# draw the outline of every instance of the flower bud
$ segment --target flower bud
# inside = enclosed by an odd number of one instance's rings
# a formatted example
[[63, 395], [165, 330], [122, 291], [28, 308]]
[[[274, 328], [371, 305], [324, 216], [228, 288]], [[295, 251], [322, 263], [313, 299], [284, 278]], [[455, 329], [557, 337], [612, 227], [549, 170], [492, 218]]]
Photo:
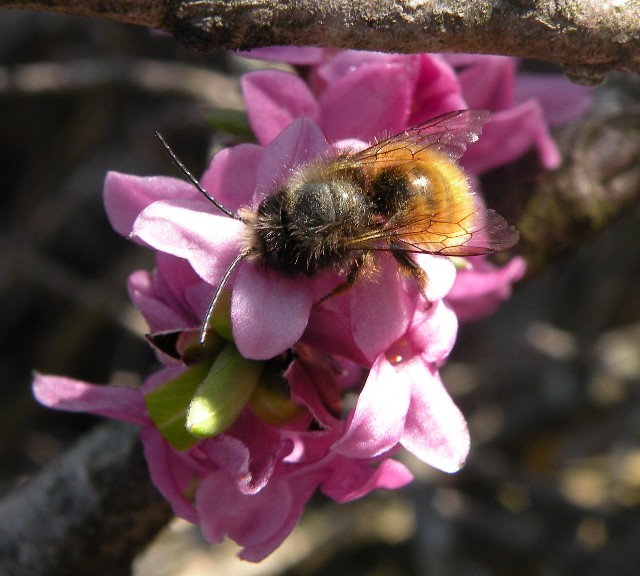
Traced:
[[250, 409], [263, 421], [273, 426], [280, 426], [287, 423], [300, 413], [302, 409], [300, 405], [292, 401], [288, 384], [282, 372], [281, 363], [270, 362], [265, 367], [249, 402]]
[[242, 357], [233, 344], [227, 344], [214, 361], [209, 371], [197, 388], [188, 409], [186, 419], [186, 428], [192, 435], [202, 438], [212, 437], [220, 434], [233, 424], [249, 400], [255, 388], [262, 371], [263, 363]]
[[198, 440], [186, 430], [186, 414], [197, 388], [207, 376], [213, 363], [209, 361], [194, 365], [178, 376], [149, 392], [145, 396], [145, 403], [150, 416], [160, 433], [176, 450], [186, 450]]

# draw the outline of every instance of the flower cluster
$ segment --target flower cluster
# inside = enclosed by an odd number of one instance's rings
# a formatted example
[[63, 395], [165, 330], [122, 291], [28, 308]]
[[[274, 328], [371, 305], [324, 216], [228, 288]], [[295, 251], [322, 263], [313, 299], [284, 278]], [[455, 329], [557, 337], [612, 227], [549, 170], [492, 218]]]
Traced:
[[[499, 269], [482, 257], [471, 257], [460, 271], [449, 258], [424, 254], [415, 258], [428, 279], [425, 298], [388, 253], [376, 254], [376, 272], [357, 280], [350, 289], [314, 306], [341, 281], [332, 271], [302, 278], [287, 276], [246, 259], [236, 267], [212, 322], [215, 334], [208, 352], [193, 362], [184, 362], [201, 327], [214, 288], [242, 250], [247, 224], [216, 211], [189, 182], [167, 177], [144, 178], [110, 172], [105, 182], [105, 205], [115, 230], [156, 251], [156, 270], [135, 272], [129, 279], [129, 294], [148, 322], [151, 342], [172, 342], [157, 351], [163, 367], [148, 378], [140, 389], [94, 385], [62, 377], [37, 375], [34, 393], [43, 404], [60, 409], [88, 412], [139, 424], [152, 479], [178, 515], [200, 525], [206, 540], [216, 543], [228, 536], [243, 547], [242, 558], [257, 562], [274, 551], [294, 527], [311, 495], [317, 488], [337, 502], [347, 502], [378, 488], [395, 489], [412, 480], [407, 468], [391, 457], [402, 447], [441, 471], [454, 472], [463, 465], [470, 442], [465, 420], [442, 384], [438, 370], [452, 349], [458, 328], [457, 310], [466, 319], [491, 313], [524, 271], [524, 263], [517, 257]], [[248, 73], [241, 80], [248, 116], [258, 144], [241, 144], [217, 153], [199, 182], [214, 198], [231, 210], [256, 206], [279, 187], [295, 168], [326, 154], [345, 141], [361, 147], [383, 134], [395, 133], [443, 112], [470, 107], [488, 109], [493, 113], [481, 139], [462, 159], [473, 183], [481, 172], [516, 159], [534, 147], [546, 167], [556, 167], [560, 157], [547, 128], [541, 103], [519, 92], [514, 60], [505, 58], [419, 55], [405, 56], [315, 49], [273, 49], [254, 52], [253, 57], [277, 58], [305, 67], [306, 77], [272, 70]], [[355, 396], [354, 406], [347, 410], [344, 398]], [[564, 120], [563, 110], [556, 106], [555, 119]], [[566, 84], [566, 99], [578, 98]]]

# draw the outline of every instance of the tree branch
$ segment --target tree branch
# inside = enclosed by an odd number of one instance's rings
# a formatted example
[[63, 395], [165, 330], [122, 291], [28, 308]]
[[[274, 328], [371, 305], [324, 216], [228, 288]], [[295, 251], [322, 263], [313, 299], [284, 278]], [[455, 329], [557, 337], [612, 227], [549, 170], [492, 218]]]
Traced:
[[130, 573], [132, 560], [153, 538], [172, 516], [170, 508], [151, 483], [138, 436], [138, 429], [128, 424], [109, 422], [96, 428], [61, 458], [48, 467], [24, 487], [0, 502], [0, 574], [15, 576], [122, 576]]
[[548, 269], [553, 262], [572, 254], [588, 240], [599, 235], [614, 223], [636, 212], [640, 199], [640, 166], [637, 161], [640, 148], [640, 107], [590, 117], [561, 134], [565, 160], [558, 171], [543, 174], [530, 194], [525, 187], [511, 192], [524, 200], [521, 218], [516, 222], [522, 238], [522, 254], [527, 260], [529, 274], [537, 274]]
[[273, 45], [321, 46], [402, 52], [466, 52], [500, 54], [551, 61], [560, 64], [573, 81], [589, 84], [598, 84], [609, 70], [640, 73], [640, 4], [636, 2], [605, 2], [599, 0], [398, 0], [391, 2], [380, 0], [198, 0], [115, 0], [96, 2], [77, 0], [0, 0], [0, 7], [56, 12], [123, 21], [166, 31], [188, 48], [205, 51], [219, 47], [244, 50]]
[[613, 224], [635, 213], [640, 202], [640, 106], [640, 77], [613, 73], [604, 87], [594, 94], [594, 104], [589, 115], [554, 133], [561, 151], [563, 164], [554, 171], [541, 170], [538, 157], [535, 151], [511, 164], [496, 169], [482, 176], [483, 192], [489, 204], [519, 229], [521, 238], [514, 251], [527, 259], [527, 275], [533, 276], [545, 271], [555, 262], [571, 256], [587, 241], [598, 236]]

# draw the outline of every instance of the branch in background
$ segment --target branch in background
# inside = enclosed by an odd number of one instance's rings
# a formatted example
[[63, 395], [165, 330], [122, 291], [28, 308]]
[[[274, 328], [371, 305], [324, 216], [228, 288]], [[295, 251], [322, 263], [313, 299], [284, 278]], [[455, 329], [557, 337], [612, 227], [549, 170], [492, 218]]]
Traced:
[[535, 275], [548, 269], [554, 262], [572, 255], [588, 240], [598, 236], [616, 222], [636, 213], [640, 201], [640, 103], [637, 96], [640, 92], [640, 82], [637, 76], [619, 75], [608, 80], [606, 85], [595, 94], [596, 102], [589, 116], [565, 128], [556, 135], [564, 163], [555, 171], [540, 170], [535, 153], [486, 175], [482, 179], [488, 203], [517, 227], [521, 234], [521, 241], [514, 249], [527, 260], [528, 275]]
[[244, 106], [238, 81], [217, 71], [184, 63], [141, 58], [88, 58], [80, 60], [69, 60], [62, 62], [39, 62], [15, 66], [8, 68], [0, 67], [0, 97], [9, 92], [25, 96], [33, 96], [51, 93], [67, 94], [83, 90], [88, 91], [125, 84], [135, 89], [149, 93], [161, 95], [176, 94], [188, 97], [209, 107], [224, 109], [242, 110]]
[[533, 274], [546, 270], [554, 261], [572, 254], [586, 241], [598, 235], [620, 219], [635, 213], [640, 200], [640, 167], [638, 160], [640, 145], [640, 107], [591, 118], [564, 134], [566, 157], [564, 164], [558, 171], [545, 174], [523, 208], [523, 215], [517, 224], [522, 236], [524, 249], [523, 255], [527, 260], [529, 273]]
[[130, 574], [132, 561], [172, 517], [170, 508], [151, 483], [139, 440], [137, 428], [127, 424], [110, 422], [96, 428], [61, 458], [48, 467], [25, 486], [8, 497], [0, 505], [0, 573], [15, 576], [120, 576]]
[[397, 52], [465, 52], [499, 54], [550, 61], [560, 64], [569, 78], [579, 83], [598, 84], [610, 70], [640, 72], [640, 4], [636, 2], [603, 2], [599, 0], [451, 0], [399, 0], [395, 2], [383, 2], [379, 0], [282, 0], [121, 0], [102, 2], [87, 2], [80, 0], [0, 0], [0, 7], [56, 12], [122, 21], [166, 31], [187, 47], [198, 50], [211, 50], [218, 47], [243, 50], [274, 45], [321, 46]]

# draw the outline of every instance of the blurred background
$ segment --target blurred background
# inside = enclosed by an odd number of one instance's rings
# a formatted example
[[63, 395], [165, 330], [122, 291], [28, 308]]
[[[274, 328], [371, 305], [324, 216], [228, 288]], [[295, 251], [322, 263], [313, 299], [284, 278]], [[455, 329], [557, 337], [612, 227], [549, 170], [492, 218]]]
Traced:
[[[633, 208], [622, 220], [566, 258], [525, 282], [491, 319], [462, 326], [453, 356], [443, 370], [443, 379], [470, 423], [472, 453], [464, 471], [448, 477], [407, 459], [417, 479], [405, 491], [378, 494], [342, 507], [317, 496], [289, 540], [270, 559], [256, 566], [237, 561], [233, 544], [208, 547], [196, 527], [174, 520], [135, 564], [135, 576], [256, 575], [462, 575], [467, 576], [599, 575], [636, 576], [640, 571], [640, 293], [640, 214]], [[213, 136], [209, 120], [215, 108], [242, 109], [236, 78], [252, 64], [221, 52], [201, 56], [185, 51], [169, 37], [122, 24], [3, 10], [0, 19], [0, 493], [6, 495], [60, 455], [99, 420], [88, 416], [47, 411], [34, 402], [30, 389], [33, 370], [97, 382], [136, 382], [157, 364], [143, 337], [146, 328], [126, 297], [125, 282], [132, 270], [153, 267], [152, 254], [119, 237], [108, 224], [102, 206], [102, 182], [108, 169], [142, 175], [176, 174], [152, 133], [160, 129], [185, 164], [199, 174], [212, 148], [233, 143], [232, 136]], [[609, 81], [626, 84], [631, 99], [639, 96], [638, 84], [612, 74]]]

